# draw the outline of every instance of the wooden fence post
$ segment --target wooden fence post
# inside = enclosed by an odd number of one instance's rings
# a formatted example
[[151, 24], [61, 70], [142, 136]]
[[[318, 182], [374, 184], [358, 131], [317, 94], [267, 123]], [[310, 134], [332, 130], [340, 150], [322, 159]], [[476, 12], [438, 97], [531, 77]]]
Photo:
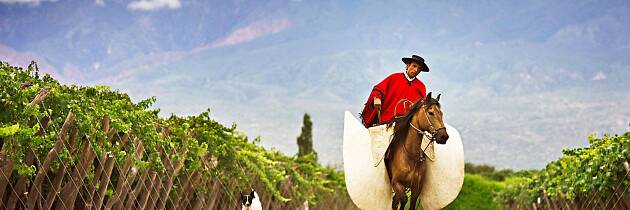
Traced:
[[136, 204], [137, 199], [140, 195], [142, 191], [142, 187], [146, 182], [148, 178], [149, 171], [148, 169], [144, 169], [139, 180], [137, 181], [135, 186], [128, 197], [126, 202], [123, 202], [126, 200], [122, 200], [120, 201], [125, 203], [125, 207], [122, 209], [136, 209], [140, 208], [139, 206], [135, 206]]
[[[17, 202], [20, 201], [21, 204], [24, 204], [25, 199], [21, 198], [25, 195], [24, 193], [26, 189], [26, 185], [28, 180], [28, 177], [22, 176], [20, 176], [14, 188], [16, 190], [10, 194], [12, 195], [10, 196], [6, 206], [7, 209], [16, 209]], [[27, 165], [32, 165], [35, 159], [35, 154], [33, 150], [29, 148], [27, 151], [26, 157], [24, 159], [24, 163]], [[26, 206], [22, 207], [25, 208]]]
[[55, 206], [55, 209], [73, 209], [76, 198], [80, 188], [84, 185], [83, 180], [87, 172], [89, 166], [92, 162], [92, 150], [90, 140], [85, 136], [83, 136], [83, 146], [81, 150], [80, 160], [75, 165], [71, 175], [70, 175], [69, 179], [62, 188], [59, 200]]
[[150, 192], [149, 199], [146, 208], [143, 209], [151, 210], [155, 209], [155, 207], [156, 203], [161, 199], [157, 196], [159, 196], [159, 192], [162, 187], [162, 178], [164, 174], [160, 172], [156, 172], [156, 179], [152, 184], [152, 188]]
[[203, 172], [195, 171], [196, 174], [193, 175], [192, 179], [189, 184], [185, 191], [185, 195], [181, 200], [180, 204], [178, 205], [182, 208], [187, 209], [187, 207], [192, 199], [197, 193], [194, 189], [199, 183], [201, 179], [202, 173]]
[[158, 202], [157, 209], [164, 209], [166, 205], [166, 201], [169, 197], [169, 194], [173, 186], [174, 180], [178, 175], [183, 166], [184, 160], [185, 159], [181, 159], [177, 160], [173, 165], [173, 161], [171, 158], [167, 158], [169, 159], [168, 164], [169, 164], [167, 177], [166, 184], [159, 198], [163, 198]]
[[[189, 192], [192, 190], [192, 183], [197, 179], [200, 174], [196, 169], [193, 173], [187, 173], [187, 175], [183, 177], [183, 181], [180, 182], [180, 184], [179, 188], [176, 193], [175, 200], [174, 200], [172, 205], [172, 209], [180, 209], [180, 205], [186, 197], [191, 196]], [[181, 207], [185, 209], [185, 206]]]
[[[61, 185], [66, 173], [67, 167], [63, 164], [61, 164], [56, 172], [56, 174], [51, 187], [48, 192], [48, 194], [45, 202], [43, 206], [44, 210], [48, 210], [51, 209], [53, 204], [55, 200], [58, 195], [56, 194], [60, 193], [60, 189]], [[74, 129], [66, 145], [69, 154], [73, 154], [74, 152], [74, 144], [75, 144], [79, 129]]]
[[9, 146], [5, 144], [0, 152], [0, 209], [5, 209], [6, 207], [4, 202], [4, 198], [5, 190], [9, 184], [10, 182], [13, 170], [13, 162], [7, 154], [6, 148]]
[[146, 209], [148, 201], [153, 189], [157, 176], [157, 172], [152, 170], [148, 173], [150, 173], [150, 178], [146, 181], [144, 186], [146, 187], [141, 196], [140, 197], [139, 205], [139, 209]]
[[[132, 161], [134, 157], [128, 157], [121, 171], [120, 170], [118, 181], [114, 193], [108, 201], [105, 207], [106, 210], [113, 209], [121, 209], [128, 194], [131, 190], [131, 186], [138, 171], [137, 165], [132, 167]], [[140, 160], [143, 156], [144, 148], [139, 138], [135, 140], [136, 149], [134, 155]]]
[[[14, 165], [13, 161], [8, 157], [7, 145], [4, 145], [0, 154], [0, 162], [2, 177], [0, 177], [0, 208], [5, 208], [10, 209], [14, 208], [17, 201], [21, 195], [15, 195], [16, 193], [14, 192], [9, 193], [9, 198], [6, 204], [4, 202], [4, 194], [7, 184], [14, 188], [15, 191], [17, 191], [17, 194], [22, 194], [22, 192], [26, 186], [26, 177], [20, 177], [15, 187], [10, 183]], [[28, 106], [32, 106], [40, 104], [44, 100], [48, 94], [51, 89], [47, 87], [41, 89]], [[27, 148], [27, 153], [24, 162], [27, 166], [33, 164], [35, 156], [33, 152], [30, 148]], [[36, 135], [42, 135], [50, 120], [48, 116], [41, 119], [40, 125], [40, 129]], [[21, 90], [29, 86], [25, 85]]]
[[[96, 199], [97, 190], [96, 186], [98, 185], [99, 189], [103, 186], [100, 184], [102, 174], [105, 170], [106, 160], [108, 156], [109, 151], [102, 151], [102, 153], [96, 155], [95, 166], [94, 178], [93, 178], [91, 183], [87, 187], [88, 198], [87, 203], [87, 209], [92, 209], [97, 204], [93, 201]], [[113, 128], [109, 130], [103, 130], [106, 134], [106, 140], [99, 140], [97, 144], [98, 148], [103, 148], [103, 144], [107, 141], [108, 142], [113, 142], [113, 136], [116, 132], [116, 129]], [[109, 126], [109, 116], [105, 115], [105, 120], [106, 118]]]
[[[112, 172], [116, 159], [113, 155], [109, 154], [106, 161], [105, 166], [104, 174], [101, 176], [99, 190], [96, 197], [97, 199], [93, 209], [97, 210], [101, 209], [104, 199], [105, 193], [109, 185]], [[118, 149], [123, 149], [127, 143], [129, 139], [129, 134], [127, 133], [125, 134], [124, 134], [118, 145]], [[111, 129], [114, 130], [116, 129]]]
[[48, 153], [42, 165], [41, 165], [28, 193], [29, 196], [26, 205], [29, 210], [34, 210], [37, 202], [41, 197], [42, 199], [44, 194], [42, 191], [42, 184], [53, 162], [58, 156], [61, 151], [64, 144], [64, 140], [67, 136], [68, 131], [70, 127], [73, 122], [75, 117], [73, 112], [69, 112], [59, 134], [58, 133], [58, 138], [53, 147]]
[[[58, 205], [56, 205], [55, 209], [64, 209], [63, 203], [70, 205], [68, 209], [73, 209], [76, 198], [79, 191], [80, 187], [84, 185], [83, 181], [89, 167], [92, 163], [95, 155], [93, 150], [91, 146], [91, 143], [88, 137], [84, 135], [83, 142], [83, 147], [81, 155], [81, 162], [76, 164], [74, 170], [70, 179], [63, 188], [62, 191], [60, 201]], [[105, 116], [102, 121], [101, 127], [103, 131], [109, 130], [109, 117]], [[88, 206], [87, 202], [85, 205]]]

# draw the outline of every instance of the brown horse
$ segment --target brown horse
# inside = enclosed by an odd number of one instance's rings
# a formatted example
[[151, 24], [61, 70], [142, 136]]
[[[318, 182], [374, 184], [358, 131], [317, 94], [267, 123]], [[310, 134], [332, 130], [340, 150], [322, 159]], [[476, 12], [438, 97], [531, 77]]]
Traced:
[[433, 99], [430, 92], [425, 99], [415, 103], [403, 117], [397, 119], [389, 125], [395, 124], [393, 137], [387, 152], [387, 157], [385, 161], [391, 184], [395, 193], [392, 204], [392, 209], [396, 210], [399, 203], [399, 210], [403, 210], [407, 202], [406, 188], [411, 188], [411, 202], [410, 209], [415, 210], [417, 201], [420, 194], [423, 179], [426, 169], [424, 162], [426, 158], [421, 145], [423, 135], [427, 135], [431, 140], [444, 145], [449, 137], [446, 131], [442, 118], [443, 116], [439, 102], [440, 95]]

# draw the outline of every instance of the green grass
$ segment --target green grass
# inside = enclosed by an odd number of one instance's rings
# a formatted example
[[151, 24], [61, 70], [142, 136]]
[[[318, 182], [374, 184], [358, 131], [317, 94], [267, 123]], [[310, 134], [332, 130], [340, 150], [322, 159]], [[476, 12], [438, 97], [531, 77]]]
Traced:
[[[501, 205], [494, 201], [494, 195], [504, 187], [503, 182], [500, 182], [489, 179], [479, 175], [470, 174], [466, 174], [462, 188], [457, 198], [450, 204], [443, 209], [464, 210], [470, 209], [479, 210], [485, 210], [502, 209]], [[408, 202], [405, 209], [408, 209], [410, 202]]]
[[497, 209], [502, 209], [501, 205], [494, 201], [494, 197], [497, 192], [503, 189], [504, 185], [502, 182], [498, 182], [478, 175], [466, 174], [464, 181], [463, 187], [458, 196], [451, 204], [443, 209], [482, 209], [486, 210]]

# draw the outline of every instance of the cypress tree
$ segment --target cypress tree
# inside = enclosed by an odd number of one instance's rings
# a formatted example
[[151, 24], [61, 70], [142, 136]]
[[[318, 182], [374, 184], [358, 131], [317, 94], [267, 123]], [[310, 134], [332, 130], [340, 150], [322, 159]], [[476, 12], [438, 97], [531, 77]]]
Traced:
[[301, 157], [308, 154], [313, 153], [316, 155], [318, 154], [313, 150], [312, 133], [312, 122], [310, 116], [306, 113], [305, 112], [303, 119], [303, 125], [301, 130], [301, 134], [297, 137], [298, 149], [298, 157]]

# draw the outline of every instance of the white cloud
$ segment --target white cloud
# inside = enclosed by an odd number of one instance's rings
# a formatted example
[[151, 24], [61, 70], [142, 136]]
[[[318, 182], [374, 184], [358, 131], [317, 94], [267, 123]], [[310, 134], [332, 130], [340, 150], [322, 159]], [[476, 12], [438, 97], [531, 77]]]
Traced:
[[235, 30], [226, 37], [220, 39], [211, 44], [213, 48], [220, 47], [229, 46], [250, 41], [259, 37], [270, 34], [274, 34], [279, 32], [289, 27], [291, 23], [288, 19], [284, 18], [284, 19], [275, 20], [271, 21], [258, 21], [250, 24], [244, 27], [239, 28]]
[[47, 2], [54, 2], [58, 0], [0, 0], [0, 3], [11, 4], [29, 4], [37, 6], [38, 5], [43, 2], [49, 1]]
[[135, 1], [128, 4], [128, 8], [132, 10], [153, 11], [161, 9], [167, 7], [165, 8], [172, 9], [177, 9], [181, 7], [181, 2], [178, 0], [137, 0], [139, 1]]
[[592, 80], [593, 80], [597, 81], [606, 79], [606, 75], [602, 72], [600, 71], [596, 73], [597, 74], [593, 76]]
[[105, 6], [105, 4], [104, 0], [95, 0], [95, 3], [99, 6]]

